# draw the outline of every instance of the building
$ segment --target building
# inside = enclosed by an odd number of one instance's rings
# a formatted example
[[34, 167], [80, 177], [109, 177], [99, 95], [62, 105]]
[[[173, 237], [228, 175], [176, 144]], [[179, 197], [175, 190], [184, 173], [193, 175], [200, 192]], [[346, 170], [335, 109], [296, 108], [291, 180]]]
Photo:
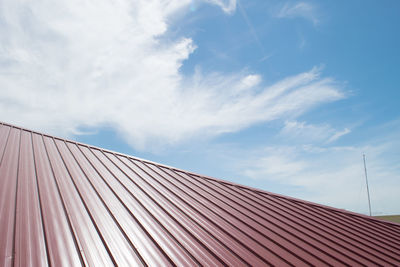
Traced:
[[113, 266], [142, 266], [192, 266], [196, 265], [217, 266], [307, 266], [311, 265], [320, 266], [396, 266], [400, 266], [400, 224], [388, 222], [358, 214], [296, 199], [192, 173], [95, 147], [0, 123], [0, 266]]

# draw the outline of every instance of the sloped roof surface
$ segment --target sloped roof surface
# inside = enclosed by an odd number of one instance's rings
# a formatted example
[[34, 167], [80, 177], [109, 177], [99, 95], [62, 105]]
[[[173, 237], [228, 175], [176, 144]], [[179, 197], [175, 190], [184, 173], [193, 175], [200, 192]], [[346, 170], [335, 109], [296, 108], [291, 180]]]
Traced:
[[324, 266], [361, 265], [400, 265], [400, 224], [385, 222], [361, 215], [283, 196], [191, 173], [120, 154], [38, 133], [5, 124], [0, 125], [0, 266], [77, 266], [81, 265], [98, 266], [118, 265], [123, 266], [147, 265], [151, 266], [196, 265], [220, 266], [224, 265], [237, 266], [245, 265], [258, 266], [269, 265], [284, 266], [293, 265], [297, 266], [308, 265]]

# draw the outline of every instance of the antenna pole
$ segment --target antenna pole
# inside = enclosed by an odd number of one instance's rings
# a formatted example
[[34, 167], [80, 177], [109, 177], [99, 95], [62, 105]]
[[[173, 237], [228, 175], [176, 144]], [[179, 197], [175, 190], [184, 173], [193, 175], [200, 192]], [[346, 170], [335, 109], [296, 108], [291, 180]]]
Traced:
[[365, 154], [363, 154], [363, 158], [364, 166], [365, 176], [367, 188], [368, 199], [369, 209], [369, 216], [371, 216], [371, 207], [370, 196], [368, 182], [367, 173], [366, 162], [366, 158]]

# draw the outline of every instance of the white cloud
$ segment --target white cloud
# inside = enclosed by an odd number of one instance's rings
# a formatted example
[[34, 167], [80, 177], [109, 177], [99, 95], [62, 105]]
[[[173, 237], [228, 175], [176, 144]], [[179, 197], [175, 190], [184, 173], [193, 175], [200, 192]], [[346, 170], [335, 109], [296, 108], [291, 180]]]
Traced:
[[281, 182], [283, 180], [287, 181], [300, 172], [304, 171], [307, 167], [307, 163], [303, 161], [296, 160], [295, 155], [295, 149], [290, 147], [266, 147], [257, 159], [249, 166], [243, 171], [244, 175], [250, 177], [254, 179], [267, 179], [273, 181]]
[[344, 129], [343, 130], [343, 131], [336, 132], [330, 139], [329, 137], [328, 143], [329, 143], [333, 142], [337, 140], [341, 137], [345, 135], [350, 133], [352, 131], [347, 128]]
[[286, 138], [293, 140], [304, 142], [317, 143], [331, 143], [337, 140], [341, 137], [352, 132], [347, 128], [340, 131], [333, 128], [327, 124], [317, 125], [309, 124], [305, 122], [291, 121], [286, 121], [284, 126], [281, 131], [280, 134]]
[[205, 1], [219, 6], [220, 6], [223, 11], [229, 14], [230, 14], [234, 13], [236, 9], [237, 1], [235, 0], [207, 0]]
[[239, 91], [251, 89], [260, 84], [262, 79], [260, 75], [250, 74], [241, 79], [237, 87], [239, 93]]
[[302, 18], [306, 19], [310, 21], [315, 25], [319, 23], [319, 21], [315, 6], [309, 3], [305, 2], [299, 2], [295, 3], [285, 3], [276, 15], [276, 17], [281, 18]]
[[[281, 118], [296, 117], [318, 104], [343, 98], [343, 94], [332, 79], [320, 77], [320, 71], [317, 67], [310, 71], [289, 77], [269, 86], [261, 85], [261, 75], [242, 72], [228, 74], [220, 73], [203, 73], [199, 70], [191, 76], [185, 76], [179, 71], [182, 64], [197, 47], [190, 38], [170, 38], [168, 31], [178, 15], [189, 10], [190, 1], [147, 1], [112, 1], [100, 0], [95, 2], [59, 1], [55, 4], [46, 0], [39, 0], [34, 2], [6, 0], [2, 2], [0, 12], [0, 120], [63, 136], [80, 132], [81, 127], [95, 128], [106, 125], [112, 127], [137, 149], [156, 148], [162, 144], [172, 144], [184, 141], [194, 136], [213, 136], [226, 132], [236, 131], [255, 124]], [[235, 2], [213, 1], [228, 12]]]

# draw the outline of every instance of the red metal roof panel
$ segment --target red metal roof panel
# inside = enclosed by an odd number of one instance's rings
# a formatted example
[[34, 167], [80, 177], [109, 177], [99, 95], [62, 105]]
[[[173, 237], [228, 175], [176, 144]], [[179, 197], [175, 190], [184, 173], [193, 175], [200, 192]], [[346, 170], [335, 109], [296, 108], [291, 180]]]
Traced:
[[303, 265], [324, 266], [400, 266], [400, 224], [386, 222], [362, 215], [284, 196], [181, 170], [114, 152], [0, 123], [0, 266], [168, 266], [224, 266], [299, 266]]

